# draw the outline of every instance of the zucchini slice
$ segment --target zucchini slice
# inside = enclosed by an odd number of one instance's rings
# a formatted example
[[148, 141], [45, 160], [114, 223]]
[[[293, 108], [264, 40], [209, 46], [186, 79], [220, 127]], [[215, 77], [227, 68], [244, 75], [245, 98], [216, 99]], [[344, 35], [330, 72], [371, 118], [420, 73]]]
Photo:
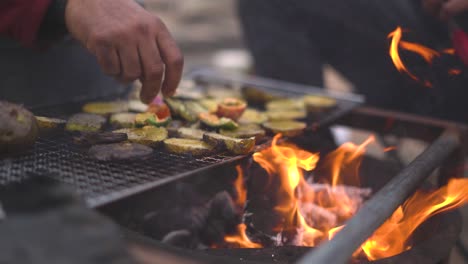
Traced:
[[303, 119], [306, 118], [307, 114], [305, 111], [299, 110], [287, 110], [283, 111], [271, 111], [266, 113], [267, 116], [270, 121], [274, 121], [289, 120]]
[[253, 124], [249, 124], [251, 125], [242, 125], [237, 128], [233, 130], [220, 129], [220, 134], [230, 137], [237, 138], [248, 138], [255, 137], [257, 141], [261, 140], [265, 135], [266, 134], [264, 129], [262, 129], [259, 125]]
[[178, 116], [189, 122], [196, 122], [198, 119], [196, 114], [188, 110], [185, 104], [180, 100], [170, 98], [166, 98], [165, 101], [169, 107], [171, 111], [173, 116]]
[[275, 134], [280, 133], [284, 136], [290, 137], [294, 137], [300, 135], [306, 127], [306, 124], [302, 122], [292, 121], [270, 121], [272, 122], [267, 122], [262, 125], [268, 130]]
[[201, 156], [210, 154], [214, 152], [214, 148], [208, 144], [200, 140], [190, 139], [171, 138], [165, 140], [164, 143], [166, 150], [172, 153], [181, 154], [189, 154], [195, 156]]
[[150, 156], [154, 152], [151, 148], [143, 145], [131, 143], [118, 143], [102, 145], [96, 145], [90, 148], [89, 154], [96, 159], [101, 161], [122, 160], [130, 160], [146, 158]]
[[303, 101], [299, 99], [279, 99], [281, 100], [276, 100], [269, 102], [265, 105], [265, 108], [269, 111], [273, 112], [284, 111], [289, 111], [293, 110], [293, 111], [297, 110], [302, 111], [305, 109]]
[[206, 126], [210, 127], [211, 128], [221, 128], [229, 130], [232, 130], [238, 127], [238, 124], [234, 121], [232, 119], [223, 117], [219, 118], [219, 117], [213, 114], [207, 113], [203, 113], [199, 115], [199, 117], [200, 121]]
[[66, 125], [66, 130], [71, 131], [92, 132], [96, 132], [102, 129], [106, 122], [106, 119], [102, 116], [95, 114], [83, 113], [80, 113], [73, 115], [68, 121]]
[[67, 121], [62, 119], [52, 118], [40, 116], [36, 116], [36, 118], [39, 130], [39, 133], [43, 135], [58, 131], [63, 131], [67, 122]]
[[312, 113], [314, 113], [326, 111], [335, 108], [337, 105], [337, 100], [333, 98], [322, 96], [312, 95], [308, 95], [310, 96], [305, 96], [303, 99], [307, 112]]
[[202, 140], [203, 138], [204, 133], [206, 133], [205, 131], [198, 129], [191, 128], [187, 128], [183, 127], [178, 129], [178, 135], [180, 138], [193, 139]]
[[204, 133], [203, 139], [206, 143], [218, 149], [227, 149], [231, 153], [237, 155], [244, 155], [250, 153], [254, 149], [255, 145], [255, 138], [251, 137], [252, 138], [241, 139], [229, 137], [220, 134], [214, 133]]
[[198, 101], [202, 107], [203, 106], [208, 112], [213, 113], [215, 113], [216, 112], [218, 108], [218, 104], [217, 100], [213, 99], [203, 99]]
[[111, 125], [118, 128], [130, 128], [134, 127], [135, 123], [136, 115], [138, 114], [132, 113], [117, 113], [112, 115], [111, 114], [110, 121]]
[[140, 113], [135, 116], [135, 125], [139, 127], [147, 126], [148, 125], [157, 127], [161, 127], [165, 126], [170, 123], [171, 119], [171, 117], [167, 117], [162, 119], [159, 119], [156, 114], [147, 112], [149, 113]]
[[246, 109], [245, 111], [238, 121], [239, 124], [261, 124], [267, 121], [268, 120], [268, 116], [263, 112], [258, 111], [254, 109]]
[[85, 113], [97, 114], [104, 115], [122, 112], [127, 112], [129, 108], [127, 103], [123, 101], [116, 101], [112, 102], [93, 102], [85, 104], [82, 109]]
[[146, 126], [141, 128], [123, 129], [112, 131], [115, 133], [126, 133], [129, 141], [133, 143], [136, 143], [153, 147], [158, 147], [164, 140], [168, 138], [168, 131], [162, 127]]

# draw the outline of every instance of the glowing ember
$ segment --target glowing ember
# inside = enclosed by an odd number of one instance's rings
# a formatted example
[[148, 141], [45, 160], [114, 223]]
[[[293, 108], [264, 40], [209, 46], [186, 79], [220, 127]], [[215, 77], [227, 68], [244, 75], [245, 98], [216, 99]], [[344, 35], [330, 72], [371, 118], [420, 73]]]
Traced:
[[395, 146], [391, 146], [384, 148], [384, 150], [382, 151], [386, 152], [390, 152], [395, 150], [398, 148]]
[[237, 245], [242, 248], [259, 248], [263, 247], [260, 244], [252, 242], [246, 234], [246, 225], [244, 224], [240, 224], [237, 228], [238, 234], [233, 236], [226, 236], [225, 238], [225, 242]]
[[399, 207], [389, 219], [362, 245], [362, 249], [370, 260], [375, 260], [396, 255], [411, 248], [408, 239], [416, 229], [419, 226], [427, 219], [439, 213], [462, 206], [468, 202], [468, 179], [452, 179], [449, 184], [431, 193], [419, 192], [415, 193], [404, 205]]

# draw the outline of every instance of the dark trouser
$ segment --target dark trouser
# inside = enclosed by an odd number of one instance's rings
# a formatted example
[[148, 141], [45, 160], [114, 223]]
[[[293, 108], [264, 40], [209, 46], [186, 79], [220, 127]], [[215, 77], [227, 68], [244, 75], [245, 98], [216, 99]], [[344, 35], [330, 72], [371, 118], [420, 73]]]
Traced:
[[[239, 0], [239, 11], [245, 36], [245, 40], [254, 57], [256, 73], [263, 76], [318, 86], [323, 86], [323, 64], [331, 64], [354, 84], [358, 92], [364, 94], [369, 105], [450, 119], [456, 119], [464, 122], [468, 120], [464, 104], [460, 98], [468, 99], [468, 88], [465, 74], [457, 76], [457, 80], [433, 80], [434, 76], [441, 77], [431, 71], [430, 76], [434, 83], [434, 89], [429, 89], [410, 79], [396, 70], [388, 54], [389, 44], [387, 35], [399, 25], [412, 31], [404, 35], [404, 39], [421, 43], [436, 49], [450, 47], [449, 35], [444, 26], [424, 15], [417, 0], [294, 0]], [[417, 68], [426, 69], [432, 67], [420, 62]], [[446, 85], [454, 87], [446, 91]], [[440, 67], [446, 72], [448, 68]]]

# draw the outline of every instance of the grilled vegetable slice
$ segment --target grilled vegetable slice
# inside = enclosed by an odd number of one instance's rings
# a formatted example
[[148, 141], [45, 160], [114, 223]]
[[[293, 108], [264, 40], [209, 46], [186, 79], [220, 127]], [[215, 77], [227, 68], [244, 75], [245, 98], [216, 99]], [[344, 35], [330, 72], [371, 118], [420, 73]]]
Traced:
[[238, 155], [243, 155], [247, 154], [252, 151], [255, 145], [255, 138], [239, 139], [226, 136], [215, 133], [204, 133], [203, 140], [210, 145], [216, 148], [221, 149], [227, 149], [231, 153]]
[[111, 125], [115, 126], [113, 127], [124, 128], [129, 128], [134, 127], [135, 123], [136, 115], [135, 113], [118, 113], [111, 115], [110, 120]]
[[37, 138], [38, 130], [36, 119], [33, 114], [24, 108], [18, 105], [4, 101], [0, 101], [0, 154], [10, 154], [13, 152], [20, 151], [33, 145]]
[[306, 127], [306, 124], [302, 122], [292, 121], [270, 121], [272, 122], [267, 122], [262, 125], [268, 130], [275, 134], [280, 133], [288, 137], [292, 137], [300, 135]]
[[141, 159], [149, 157], [154, 152], [151, 148], [143, 145], [131, 143], [113, 143], [115, 144], [97, 145], [90, 147], [89, 154], [96, 159], [101, 161], [122, 160], [126, 160]]
[[170, 110], [168, 106], [164, 103], [163, 102], [159, 102], [157, 103], [151, 103], [148, 108], [147, 112], [156, 114], [156, 116], [160, 119], [164, 119], [171, 116]]
[[48, 134], [57, 131], [63, 131], [67, 122], [67, 121], [61, 119], [45, 117], [40, 116], [36, 116], [36, 118], [40, 134], [45, 135], [43, 134]]
[[304, 97], [303, 100], [305, 104], [307, 111], [311, 113], [315, 113], [329, 110], [335, 107], [336, 107], [337, 103], [336, 99], [328, 97], [322, 96], [310, 95]]
[[122, 142], [127, 140], [128, 138], [126, 133], [101, 132], [95, 133], [97, 132], [84, 132], [79, 136], [74, 138], [74, 142], [80, 145], [88, 146], [100, 144], [104, 144], [117, 143]]
[[114, 133], [126, 133], [127, 137], [130, 142], [155, 147], [159, 146], [164, 140], [168, 138], [168, 132], [165, 128], [159, 127], [150, 126], [147, 126], [140, 128], [122, 129], [114, 131]]
[[168, 117], [162, 119], [158, 118], [157, 114], [147, 112], [149, 113], [141, 113], [136, 115], [135, 120], [135, 125], [140, 127], [149, 125], [153, 126], [158, 127], [166, 126], [171, 120], [171, 119], [172, 118]]
[[143, 103], [139, 100], [130, 100], [128, 103], [129, 112], [130, 111], [140, 113], [145, 112], [147, 111], [149, 107], [148, 105]]
[[113, 102], [93, 102], [85, 104], [82, 108], [83, 112], [87, 113], [105, 115], [115, 113], [123, 112], [127, 112], [128, 110], [128, 105], [126, 102], [120, 101], [117, 101]]
[[234, 98], [225, 98], [222, 102], [218, 104], [217, 115], [220, 117], [225, 117], [237, 121], [244, 112], [247, 106], [247, 105], [244, 101]]
[[238, 127], [238, 124], [232, 120], [233, 119], [223, 117], [221, 118], [213, 114], [205, 113], [203, 113], [199, 115], [199, 117], [200, 121], [205, 125], [212, 128], [221, 128], [230, 130], [234, 129]]
[[203, 138], [204, 133], [207, 133], [204, 131], [199, 129], [189, 128], [181, 128], [179, 129], [178, 130], [178, 136], [182, 138], [202, 140]]
[[278, 99], [279, 98], [275, 96], [261, 90], [257, 88], [251, 87], [244, 87], [243, 86], [242, 91], [243, 98], [245, 98], [249, 104], [262, 105], [270, 101]]
[[203, 106], [208, 112], [212, 113], [215, 113], [217, 111], [218, 107], [218, 102], [214, 99], [203, 99], [198, 101], [202, 107]]
[[302, 100], [284, 99], [279, 99], [281, 100], [276, 100], [269, 102], [265, 105], [265, 108], [269, 111], [283, 111], [296, 110], [303, 111], [304, 109], [304, 103]]
[[284, 111], [270, 111], [266, 113], [270, 121], [292, 120], [298, 119], [302, 119], [306, 118], [307, 114], [305, 111], [297, 110], [286, 110]]
[[207, 155], [213, 153], [214, 149], [213, 147], [200, 140], [190, 139], [171, 138], [165, 140], [164, 143], [165, 147], [169, 152], [179, 154], [190, 154], [194, 156], [198, 156]]
[[171, 111], [174, 116], [179, 116], [185, 120], [189, 122], [194, 122], [198, 120], [197, 116], [192, 112], [190, 112], [182, 101], [174, 99], [166, 98], [165, 100]]
[[245, 111], [238, 121], [240, 125], [241, 124], [261, 124], [267, 121], [268, 120], [268, 116], [265, 113], [257, 111], [258, 110], [252, 109], [246, 109]]
[[265, 130], [260, 127], [259, 125], [254, 124], [251, 124], [247, 125], [242, 125], [237, 128], [238, 129], [230, 130], [220, 129], [220, 134], [231, 137], [238, 138], [248, 138], [255, 137], [257, 141], [261, 140], [265, 135]]
[[198, 117], [199, 114], [208, 112], [208, 110], [202, 106], [199, 102], [193, 101], [187, 101], [185, 102], [184, 103], [186, 108], [188, 112], [189, 112], [197, 117]]
[[231, 98], [242, 98], [241, 92], [232, 88], [229, 88], [225, 86], [216, 85], [212, 85], [207, 88], [206, 93], [208, 98], [218, 99]]
[[179, 128], [182, 128], [184, 124], [182, 121], [178, 120], [172, 120], [166, 127], [167, 131], [168, 129], [169, 135], [170, 137], [174, 137], [178, 136], [178, 132]]
[[73, 115], [71, 118], [70, 117], [66, 125], [66, 130], [71, 131], [94, 132], [101, 130], [105, 123], [106, 123], [106, 119], [100, 115], [94, 114], [82, 113], [81, 113]]

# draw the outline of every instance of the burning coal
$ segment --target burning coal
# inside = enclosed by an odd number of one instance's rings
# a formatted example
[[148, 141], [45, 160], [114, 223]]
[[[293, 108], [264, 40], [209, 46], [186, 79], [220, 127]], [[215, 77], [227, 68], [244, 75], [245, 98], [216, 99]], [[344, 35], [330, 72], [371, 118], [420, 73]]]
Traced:
[[[277, 246], [289, 245], [313, 247], [332, 239], [345, 225], [347, 220], [354, 216], [364, 202], [371, 194], [371, 190], [367, 188], [361, 188], [359, 180], [359, 168], [367, 146], [373, 142], [374, 138], [370, 138], [360, 145], [346, 143], [324, 158], [324, 163], [329, 173], [325, 180], [315, 181], [315, 176], [306, 180], [304, 174], [314, 171], [320, 158], [319, 153], [312, 153], [301, 149], [291, 144], [278, 144], [281, 135], [276, 135], [270, 148], [258, 152], [253, 155], [253, 159], [268, 173], [269, 177], [275, 177], [280, 183], [280, 187], [273, 195], [277, 196], [277, 203], [273, 209], [275, 214], [280, 216], [282, 220], [275, 228], [276, 236], [271, 238]], [[413, 232], [426, 220], [434, 215], [464, 205], [468, 200], [468, 179], [453, 179], [447, 186], [431, 192], [417, 192], [400, 207], [355, 253], [355, 257], [365, 256], [369, 261], [393, 256], [411, 248], [410, 238]], [[259, 248], [264, 246], [261, 242], [252, 240], [247, 233], [247, 225], [243, 223], [237, 226], [237, 233], [225, 237], [224, 246], [246, 248]], [[247, 191], [244, 185], [244, 174], [241, 168], [237, 167], [238, 177], [234, 185], [238, 194], [236, 205], [242, 208], [246, 203]]]

